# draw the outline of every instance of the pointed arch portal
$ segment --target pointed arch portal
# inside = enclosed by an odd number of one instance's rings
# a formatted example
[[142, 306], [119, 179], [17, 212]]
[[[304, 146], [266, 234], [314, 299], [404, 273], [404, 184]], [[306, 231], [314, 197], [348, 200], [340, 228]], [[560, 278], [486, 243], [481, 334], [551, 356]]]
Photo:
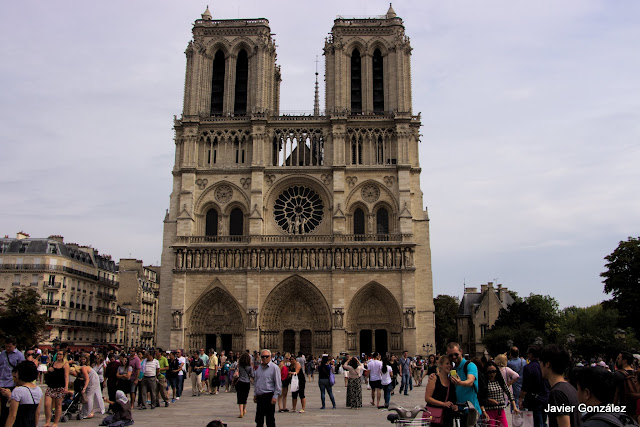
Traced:
[[348, 350], [355, 352], [369, 354], [374, 351], [383, 355], [388, 352], [401, 350], [402, 316], [400, 307], [395, 297], [383, 285], [373, 282], [366, 285], [355, 294], [351, 301], [346, 319]]
[[294, 353], [301, 351], [306, 355], [331, 351], [331, 318], [329, 305], [319, 289], [310, 282], [298, 276], [294, 276], [285, 280], [276, 286], [265, 299], [260, 317], [260, 348], [268, 348], [272, 350]]
[[227, 353], [231, 350], [235, 352], [244, 350], [244, 334], [245, 330], [242, 310], [236, 300], [225, 290], [219, 287], [215, 287], [203, 295], [193, 308], [189, 317], [189, 349], [208, 348], [212, 348], [219, 352], [224, 349]]

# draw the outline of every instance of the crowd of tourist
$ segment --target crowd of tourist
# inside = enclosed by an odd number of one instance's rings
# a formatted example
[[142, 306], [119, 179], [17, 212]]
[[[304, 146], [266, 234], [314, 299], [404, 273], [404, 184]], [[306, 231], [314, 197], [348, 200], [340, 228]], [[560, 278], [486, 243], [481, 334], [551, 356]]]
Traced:
[[447, 353], [437, 358], [437, 372], [428, 376], [425, 397], [427, 407], [433, 416], [431, 425], [451, 426], [455, 417], [460, 418], [462, 425], [466, 425], [467, 417], [476, 415], [489, 421], [489, 425], [508, 426], [507, 412], [518, 415], [523, 410], [531, 412], [534, 427], [618, 426], [631, 425], [637, 426], [640, 419], [640, 384], [638, 380], [638, 360], [630, 353], [624, 351], [608, 364], [604, 360], [574, 361], [566, 348], [555, 344], [544, 347], [533, 345], [527, 349], [526, 358], [522, 357], [517, 347], [512, 347], [509, 352], [495, 357], [470, 358], [463, 354], [459, 343], [450, 343], [447, 347]]
[[[158, 348], [145, 350], [132, 348], [128, 351], [72, 351], [64, 344], [53, 350], [28, 349], [23, 353], [17, 349], [15, 340], [7, 337], [4, 350], [0, 355], [0, 393], [2, 400], [0, 426], [36, 425], [42, 402], [45, 414], [51, 414], [44, 427], [57, 426], [65, 407], [76, 397], [81, 402], [78, 419], [91, 419], [98, 413], [109, 412], [102, 425], [125, 426], [133, 423], [132, 409], [154, 409], [162, 404], [166, 407], [181, 400], [186, 379], [191, 381], [192, 397], [235, 392], [239, 418], [245, 417], [251, 387], [256, 408], [256, 426], [275, 426], [275, 411], [305, 413], [307, 405], [305, 390], [310, 383], [318, 382], [321, 408], [325, 410], [327, 394], [333, 409], [338, 406], [333, 391], [336, 386], [346, 387], [346, 407], [357, 410], [365, 404], [378, 408], [388, 408], [394, 392], [407, 394], [415, 387], [425, 385], [424, 400], [435, 425], [451, 426], [455, 418], [460, 418], [462, 426], [474, 412], [497, 425], [507, 426], [507, 413], [519, 414], [521, 410], [532, 411], [535, 427], [551, 426], [636, 425], [640, 411], [640, 385], [636, 376], [638, 362], [632, 354], [621, 352], [615, 361], [574, 362], [565, 348], [556, 345], [528, 347], [525, 360], [514, 346], [508, 354], [470, 359], [457, 343], [449, 343], [446, 354], [410, 357], [406, 350], [400, 356], [373, 354], [309, 355], [271, 352], [267, 350], [237, 353], [202, 349], [185, 355], [182, 350], [168, 351]], [[44, 394], [36, 382], [47, 385]]]

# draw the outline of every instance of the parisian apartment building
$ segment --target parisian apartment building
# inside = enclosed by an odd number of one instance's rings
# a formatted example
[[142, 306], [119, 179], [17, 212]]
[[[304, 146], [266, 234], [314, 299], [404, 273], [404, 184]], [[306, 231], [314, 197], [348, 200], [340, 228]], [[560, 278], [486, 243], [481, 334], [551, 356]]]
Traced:
[[[46, 326], [40, 341], [41, 347], [54, 346], [62, 342], [68, 343], [71, 349], [85, 349], [96, 347], [152, 346], [155, 342], [155, 332], [158, 290], [157, 272], [150, 267], [142, 267], [142, 261], [125, 259], [119, 264], [109, 255], [100, 254], [98, 250], [90, 246], [65, 242], [63, 236], [55, 235], [44, 238], [31, 238], [28, 233], [18, 232], [15, 238], [0, 238], [0, 296], [7, 296], [10, 292], [23, 288], [34, 288], [41, 297], [41, 307], [46, 316]], [[120, 272], [121, 264], [125, 269], [122, 276]], [[124, 287], [120, 278], [124, 277]]]

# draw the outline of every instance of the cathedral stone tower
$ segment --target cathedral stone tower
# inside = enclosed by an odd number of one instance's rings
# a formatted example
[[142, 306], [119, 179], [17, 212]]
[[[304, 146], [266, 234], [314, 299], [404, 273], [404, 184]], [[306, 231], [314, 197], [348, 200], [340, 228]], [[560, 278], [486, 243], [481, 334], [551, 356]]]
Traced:
[[317, 355], [323, 353], [420, 352], [434, 344], [434, 314], [428, 215], [423, 206], [418, 155], [420, 117], [412, 115], [411, 102], [410, 46], [402, 21], [390, 7], [386, 15], [364, 19], [338, 17], [325, 44], [326, 112], [316, 108], [306, 116], [279, 115], [280, 68], [276, 65], [275, 45], [267, 19], [213, 20], [208, 9], [195, 24], [188, 48], [183, 116], [175, 120], [176, 148], [173, 189], [164, 225], [158, 341], [162, 347], [191, 349], [201, 347], [239, 351], [260, 348]]

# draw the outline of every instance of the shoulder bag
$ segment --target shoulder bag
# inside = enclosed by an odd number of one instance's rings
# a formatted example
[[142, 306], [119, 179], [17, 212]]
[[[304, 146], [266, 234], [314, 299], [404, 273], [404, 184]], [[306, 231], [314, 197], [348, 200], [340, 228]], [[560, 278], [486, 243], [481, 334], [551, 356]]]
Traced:
[[[443, 413], [444, 407], [436, 407], [428, 405], [426, 407], [429, 412], [431, 415], [431, 423], [438, 424], [443, 424]], [[446, 396], [444, 402], [448, 401], [449, 389], [450, 391], [450, 387], [451, 386], [447, 387], [447, 391]]]

